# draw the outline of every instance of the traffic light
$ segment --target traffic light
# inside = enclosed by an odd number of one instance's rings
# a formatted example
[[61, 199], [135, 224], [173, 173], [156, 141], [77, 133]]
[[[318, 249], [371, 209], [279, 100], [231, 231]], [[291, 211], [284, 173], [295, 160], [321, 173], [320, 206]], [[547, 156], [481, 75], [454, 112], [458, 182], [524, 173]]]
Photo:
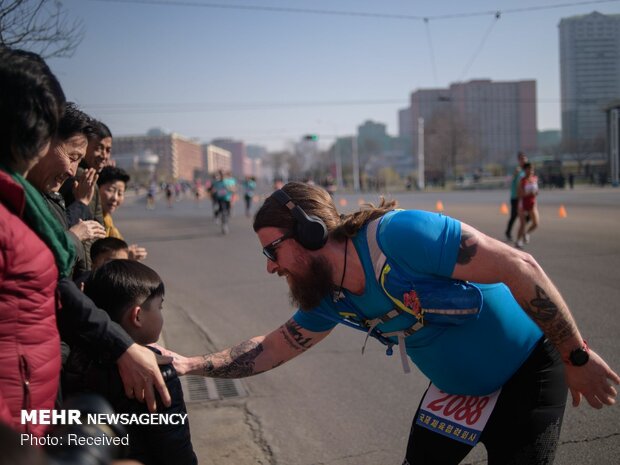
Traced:
[[318, 141], [319, 138], [317, 134], [308, 134], [304, 136], [303, 139], [309, 141]]

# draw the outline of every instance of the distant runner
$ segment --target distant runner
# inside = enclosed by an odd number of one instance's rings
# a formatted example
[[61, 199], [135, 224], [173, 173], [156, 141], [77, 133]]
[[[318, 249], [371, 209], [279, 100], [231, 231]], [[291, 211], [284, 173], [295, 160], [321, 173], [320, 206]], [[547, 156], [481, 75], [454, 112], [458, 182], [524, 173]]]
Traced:
[[236, 191], [236, 182], [229, 172], [225, 174], [220, 169], [212, 187], [214, 193], [214, 197], [218, 205], [218, 209], [216, 212], [216, 217], [219, 217], [221, 224], [223, 234], [227, 234], [229, 230], [228, 220], [231, 212], [231, 204], [233, 196]]

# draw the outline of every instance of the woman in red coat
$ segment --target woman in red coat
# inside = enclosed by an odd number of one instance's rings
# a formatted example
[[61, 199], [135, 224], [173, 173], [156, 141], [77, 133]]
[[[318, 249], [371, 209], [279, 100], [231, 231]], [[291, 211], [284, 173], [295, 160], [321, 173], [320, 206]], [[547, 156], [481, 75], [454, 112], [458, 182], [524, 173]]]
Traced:
[[73, 262], [72, 250], [64, 247], [67, 240], [63, 231], [51, 217], [42, 199], [24, 178], [29, 169], [47, 152], [64, 108], [65, 98], [60, 85], [40, 56], [26, 52], [0, 48], [0, 420], [18, 431], [40, 436], [45, 433], [46, 425], [21, 424], [21, 409], [53, 409], [57, 396], [60, 368], [60, 344], [55, 315], [56, 309], [55, 295], [60, 268]]

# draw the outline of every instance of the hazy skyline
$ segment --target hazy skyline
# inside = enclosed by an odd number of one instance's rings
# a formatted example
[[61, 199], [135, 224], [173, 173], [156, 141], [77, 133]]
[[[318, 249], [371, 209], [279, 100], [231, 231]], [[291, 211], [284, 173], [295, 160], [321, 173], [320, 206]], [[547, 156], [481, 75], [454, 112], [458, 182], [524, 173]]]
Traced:
[[319, 134], [322, 148], [333, 141], [333, 137], [353, 134], [356, 127], [368, 119], [386, 124], [391, 135], [398, 134], [397, 110], [407, 107], [411, 92], [423, 88], [448, 87], [451, 83], [476, 79], [503, 81], [534, 79], [537, 83], [538, 130], [560, 129], [560, 101], [558, 25], [561, 18], [598, 11], [604, 14], [619, 14], [619, 0], [602, 2], [520, 1], [473, 0], [466, 3], [454, 1], [356, 0], [243, 0], [239, 3], [169, 0], [63, 0], [70, 18], [82, 19], [86, 34], [74, 57], [49, 60], [69, 99], [77, 102], [87, 112], [109, 124], [115, 135], [142, 134], [155, 126], [206, 142], [212, 138], [229, 137], [267, 146], [271, 150], [283, 149], [307, 132]]

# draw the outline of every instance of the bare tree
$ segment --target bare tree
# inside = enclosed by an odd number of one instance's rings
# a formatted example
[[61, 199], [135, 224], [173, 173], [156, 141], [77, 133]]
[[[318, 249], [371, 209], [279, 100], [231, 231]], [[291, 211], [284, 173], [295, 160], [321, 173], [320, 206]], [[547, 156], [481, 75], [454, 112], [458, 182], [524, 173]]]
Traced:
[[38, 53], [44, 58], [72, 56], [83, 37], [84, 33], [83, 23], [79, 20], [69, 21], [67, 13], [62, 3], [58, 0], [0, 0], [0, 45], [23, 49]]
[[442, 174], [445, 178], [455, 178], [459, 167], [470, 167], [476, 151], [466, 124], [461, 116], [450, 109], [444, 109], [436, 112], [430, 120], [427, 127], [427, 161], [428, 169]]

